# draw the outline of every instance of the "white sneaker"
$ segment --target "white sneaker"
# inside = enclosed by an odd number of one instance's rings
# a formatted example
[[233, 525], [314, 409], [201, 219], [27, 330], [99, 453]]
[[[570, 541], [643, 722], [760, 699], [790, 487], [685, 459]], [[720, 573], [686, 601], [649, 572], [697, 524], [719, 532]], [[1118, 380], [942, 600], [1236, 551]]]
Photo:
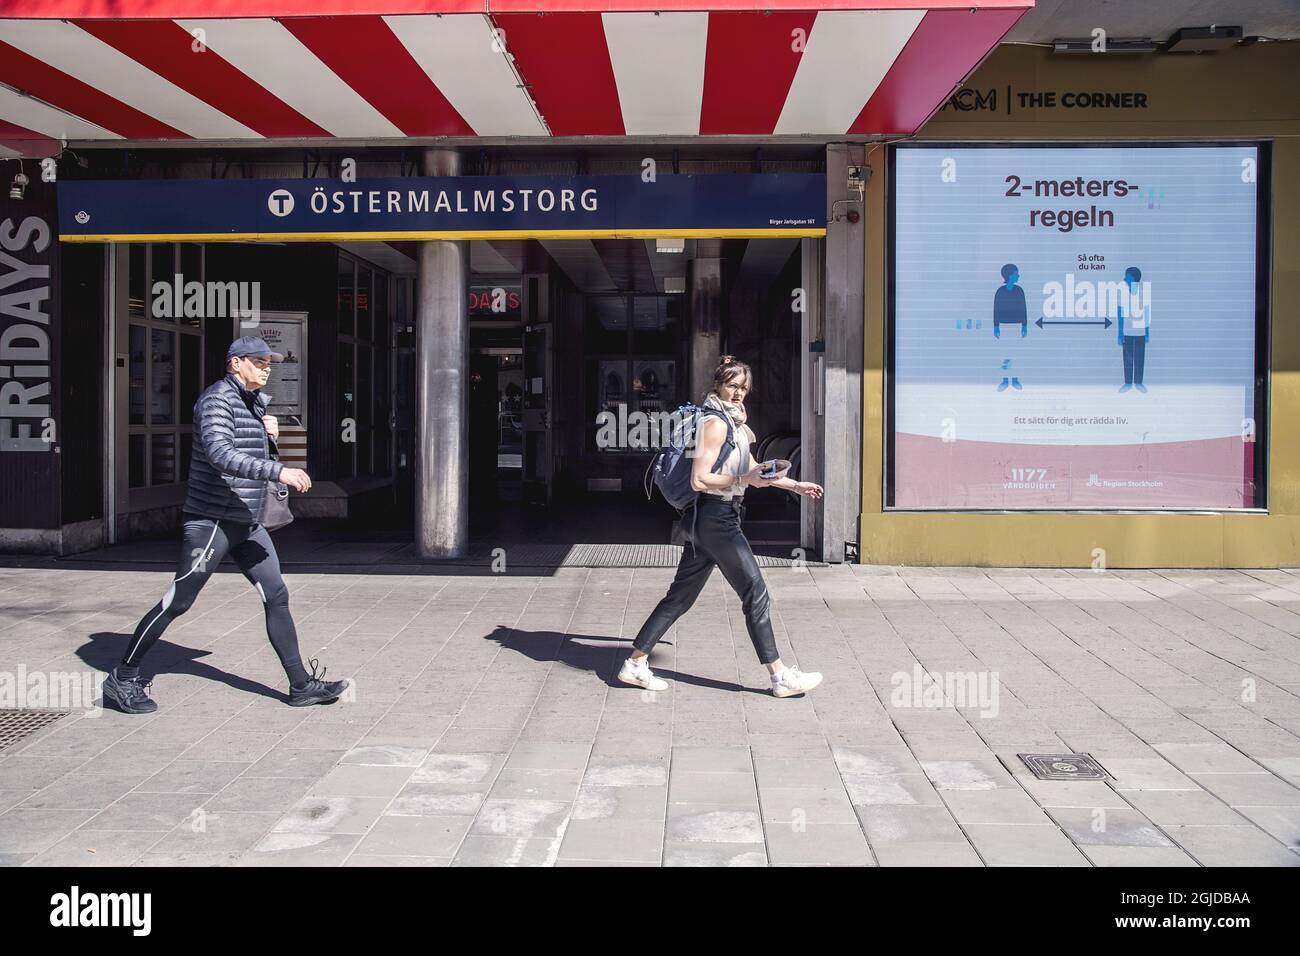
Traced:
[[781, 698], [803, 694], [819, 685], [822, 681], [823, 675], [818, 672], [804, 673], [793, 667], [787, 667], [778, 673], [771, 676], [772, 692], [775, 697]]
[[660, 691], [667, 690], [670, 685], [665, 681], [655, 676], [648, 665], [648, 658], [633, 659], [630, 655], [624, 662], [617, 676], [618, 680], [623, 683], [654, 691]]

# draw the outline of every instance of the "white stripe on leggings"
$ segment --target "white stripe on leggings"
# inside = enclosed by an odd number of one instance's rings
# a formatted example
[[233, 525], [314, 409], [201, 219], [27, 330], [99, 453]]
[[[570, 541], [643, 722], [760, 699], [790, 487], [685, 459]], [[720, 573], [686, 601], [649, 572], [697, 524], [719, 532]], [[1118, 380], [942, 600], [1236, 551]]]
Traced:
[[[197, 569], [199, 562], [195, 561], [190, 570], [183, 575], [174, 579], [162, 600], [160, 610], [153, 620], [144, 628], [127, 654], [125, 659], [130, 659], [136, 648], [140, 645], [150, 629], [159, 619], [170, 605], [175, 596], [176, 584], [182, 581]], [[219, 526], [214, 520], [214, 526], [211, 534], [201, 553], [206, 554], [214, 539]]]

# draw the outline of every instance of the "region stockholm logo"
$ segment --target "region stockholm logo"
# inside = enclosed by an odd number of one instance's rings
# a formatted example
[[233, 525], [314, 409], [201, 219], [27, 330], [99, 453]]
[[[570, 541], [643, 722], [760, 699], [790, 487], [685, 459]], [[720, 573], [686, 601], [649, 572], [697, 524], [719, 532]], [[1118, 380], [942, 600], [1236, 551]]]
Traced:
[[291, 193], [286, 189], [281, 188], [273, 191], [268, 197], [268, 207], [272, 214], [278, 217], [288, 216], [294, 209], [294, 199]]

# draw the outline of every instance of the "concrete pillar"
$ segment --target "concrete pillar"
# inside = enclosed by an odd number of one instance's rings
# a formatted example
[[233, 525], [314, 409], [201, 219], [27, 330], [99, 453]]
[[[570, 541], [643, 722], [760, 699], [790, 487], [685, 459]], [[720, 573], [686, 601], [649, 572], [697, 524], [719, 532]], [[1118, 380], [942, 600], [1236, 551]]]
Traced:
[[[865, 226], [866, 220], [862, 198], [848, 188], [848, 167], [865, 165], [865, 148], [862, 144], [840, 143], [827, 145], [826, 162], [827, 190], [827, 229], [824, 265], [825, 294], [824, 303], [825, 352], [824, 391], [825, 413], [822, 441], [825, 496], [823, 504], [822, 559], [833, 563], [845, 560], [846, 543], [857, 544], [862, 490], [861, 452], [863, 411]], [[850, 221], [847, 212], [856, 211], [857, 222]]]
[[700, 402], [712, 385], [712, 379], [721, 353], [722, 265], [721, 257], [697, 257], [691, 261], [688, 290], [689, 328], [690, 339], [689, 400], [695, 402]]
[[[469, 246], [467, 241], [430, 240], [420, 242], [417, 259], [416, 346], [417, 445], [415, 467], [416, 495], [415, 509], [417, 550], [422, 558], [464, 557], [468, 550], [468, 454], [467, 395], [469, 335], [468, 304]], [[422, 156], [422, 174], [433, 176], [455, 176], [461, 173], [461, 155], [452, 149], [427, 149]]]

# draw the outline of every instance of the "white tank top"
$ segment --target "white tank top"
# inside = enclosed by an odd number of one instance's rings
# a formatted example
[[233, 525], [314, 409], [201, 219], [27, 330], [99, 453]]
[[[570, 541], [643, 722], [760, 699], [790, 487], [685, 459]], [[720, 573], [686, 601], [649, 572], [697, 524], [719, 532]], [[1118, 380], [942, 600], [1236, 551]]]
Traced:
[[703, 493], [721, 497], [729, 500], [734, 497], [743, 497], [744, 491], [744, 485], [740, 483], [739, 478], [753, 468], [749, 453], [740, 434], [733, 427], [733, 437], [737, 444], [733, 449], [716, 473], [730, 476], [737, 479], [730, 489], [718, 489], [712, 488], [706, 489]]

